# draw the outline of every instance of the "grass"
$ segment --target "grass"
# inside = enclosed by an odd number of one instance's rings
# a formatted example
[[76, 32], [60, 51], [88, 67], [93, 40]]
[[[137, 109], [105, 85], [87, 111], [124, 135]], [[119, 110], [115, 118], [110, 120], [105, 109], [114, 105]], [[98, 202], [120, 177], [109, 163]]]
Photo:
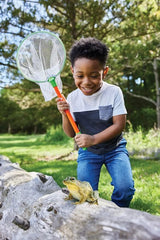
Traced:
[[[65, 160], [65, 155], [73, 150], [73, 144], [72, 140], [65, 139], [65, 141], [56, 142], [52, 142], [51, 139], [47, 142], [46, 136], [42, 135], [32, 135], [28, 136], [20, 135], [14, 135], [0, 134], [0, 154], [3, 155], [8, 156], [12, 162], [18, 162], [22, 168], [28, 171], [34, 171], [44, 173], [44, 174], [53, 176], [54, 180], [62, 187], [64, 187], [62, 181], [65, 177], [70, 176], [76, 176], [76, 169], [77, 165], [76, 161], [76, 157], [69, 161]], [[160, 215], [160, 161], [150, 160], [144, 160], [131, 157], [131, 162], [136, 191], [133, 199], [130, 206], [131, 208], [140, 210], [148, 212], [156, 215]], [[105, 168], [106, 167], [102, 167], [100, 178], [99, 187], [100, 197], [105, 199], [110, 200], [113, 189], [114, 188], [110, 185], [111, 179]], [[61, 156], [62, 160], [53, 160], [59, 156]]]
[[3, 134], [1, 135], [0, 136], [0, 154], [6, 155], [7, 156], [12, 159], [13, 162], [17, 162], [21, 165], [22, 163], [23, 165], [38, 161], [42, 161], [53, 160], [57, 157], [61, 155], [64, 155], [73, 150], [73, 142], [68, 140], [68, 141], [57, 144], [57, 142], [53, 142], [47, 143], [45, 140], [45, 136], [43, 135], [13, 135]]

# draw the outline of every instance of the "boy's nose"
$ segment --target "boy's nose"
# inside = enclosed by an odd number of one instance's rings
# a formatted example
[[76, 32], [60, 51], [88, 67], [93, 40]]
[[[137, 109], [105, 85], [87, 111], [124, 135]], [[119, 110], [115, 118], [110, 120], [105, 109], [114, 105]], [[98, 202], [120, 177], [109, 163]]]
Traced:
[[88, 77], [86, 77], [83, 79], [83, 83], [86, 85], [90, 85], [90, 81]]

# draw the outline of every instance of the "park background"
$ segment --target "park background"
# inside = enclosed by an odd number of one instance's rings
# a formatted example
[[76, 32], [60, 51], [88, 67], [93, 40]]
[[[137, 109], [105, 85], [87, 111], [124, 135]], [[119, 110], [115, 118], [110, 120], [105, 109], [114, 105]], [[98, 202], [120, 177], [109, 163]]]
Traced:
[[[38, 85], [23, 78], [17, 68], [16, 61], [17, 48], [22, 40], [29, 34], [36, 31], [49, 31], [58, 34], [65, 46], [67, 53], [67, 59], [61, 77], [63, 84], [63, 92], [65, 96], [75, 88], [68, 57], [69, 50], [74, 41], [82, 37], [95, 37], [107, 44], [110, 50], [108, 61], [109, 71], [105, 80], [109, 83], [120, 86], [123, 92], [128, 113], [126, 128], [124, 134], [128, 142], [127, 147], [131, 157], [131, 162], [135, 181], [136, 193], [131, 205], [132, 208], [147, 211], [154, 214], [160, 215], [160, 128], [160, 0], [110, 0], [106, 1], [100, 0], [62, 0], [39, 0], [7, 0], [0, 2], [1, 19], [0, 26], [1, 30], [0, 41], [0, 153], [9, 157], [11, 161], [17, 162], [28, 171], [38, 171], [50, 175], [62, 186], [62, 181], [67, 175], [76, 176], [76, 153], [73, 140], [66, 137], [61, 128], [61, 116], [57, 109], [55, 99], [45, 102]], [[103, 167], [99, 186], [100, 196], [109, 200], [112, 190], [109, 177]]]

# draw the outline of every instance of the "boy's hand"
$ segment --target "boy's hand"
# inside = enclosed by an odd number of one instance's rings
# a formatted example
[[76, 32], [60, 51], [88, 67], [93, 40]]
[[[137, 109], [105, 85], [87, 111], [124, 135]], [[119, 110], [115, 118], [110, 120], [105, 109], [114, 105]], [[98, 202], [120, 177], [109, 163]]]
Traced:
[[68, 110], [69, 109], [69, 105], [64, 99], [60, 98], [56, 98], [57, 106], [57, 107], [59, 111], [62, 115], [66, 115], [65, 110]]
[[85, 134], [78, 134], [75, 136], [75, 140], [78, 146], [82, 148], [85, 147], [89, 147], [93, 145], [94, 145], [94, 136]]

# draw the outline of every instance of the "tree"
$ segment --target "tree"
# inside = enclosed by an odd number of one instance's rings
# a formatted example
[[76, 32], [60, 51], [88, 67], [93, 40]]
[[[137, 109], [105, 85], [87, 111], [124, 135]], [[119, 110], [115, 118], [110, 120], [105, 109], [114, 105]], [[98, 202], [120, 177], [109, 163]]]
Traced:
[[[2, 20], [1, 24], [2, 38], [0, 48], [1, 58], [0, 62], [1, 72], [1, 83], [2, 88], [8, 79], [8, 86], [21, 88], [21, 92], [25, 90], [25, 95], [30, 94], [31, 89], [37, 97], [39, 88], [31, 83], [28, 83], [28, 86], [21, 84], [18, 85], [12, 84], [23, 77], [17, 71], [15, 59], [15, 55], [17, 47], [20, 41], [29, 33], [36, 30], [42, 30], [46, 29], [58, 33], [65, 45], [67, 52], [74, 41], [81, 37], [94, 36], [107, 43], [110, 49], [110, 56], [108, 62], [110, 69], [107, 79], [110, 83], [117, 83], [127, 92], [131, 94], [157, 106], [157, 117], [159, 114], [159, 102], [158, 98], [159, 94], [158, 89], [159, 80], [155, 80], [157, 84], [152, 84], [154, 79], [159, 79], [159, 47], [160, 13], [158, 0], [137, 0], [131, 1], [111, 0], [107, 1], [103, 0], [80, 0], [76, 1], [70, 0], [57, 0], [53, 1], [49, 0], [32, 1], [28, 0], [20, 1], [15, 1], [13, 5], [11, 0], [8, 0], [6, 6], [0, 5]], [[72, 78], [70, 71], [70, 64], [67, 57], [66, 65], [61, 75], [64, 87], [63, 90], [65, 95], [75, 87]], [[8, 75], [4, 77], [5, 68]], [[157, 68], [154, 59], [156, 59]], [[157, 92], [157, 98], [154, 97]], [[159, 123], [156, 124], [159, 128]]]
[[[160, 65], [156, 63], [159, 58], [160, 54], [159, 48], [160, 34], [160, 13], [159, 2], [154, 0], [147, 2], [149, 1], [134, 1], [134, 5], [130, 4], [126, 13], [127, 17], [125, 17], [123, 21], [120, 22], [119, 29], [119, 33], [116, 41], [112, 39], [113, 45], [111, 46], [113, 55], [117, 54], [118, 58], [113, 58], [113, 65], [116, 72], [119, 68], [119, 72], [117, 75], [117, 82], [125, 89], [127, 93], [136, 98], [147, 101], [149, 106], [152, 104], [156, 110], [157, 114], [157, 127], [160, 128], [160, 102], [159, 98], [160, 92], [159, 86], [160, 82], [159, 71], [160, 73]], [[137, 104], [139, 105], [139, 99]], [[128, 35], [128, 38], [125, 36]]]

